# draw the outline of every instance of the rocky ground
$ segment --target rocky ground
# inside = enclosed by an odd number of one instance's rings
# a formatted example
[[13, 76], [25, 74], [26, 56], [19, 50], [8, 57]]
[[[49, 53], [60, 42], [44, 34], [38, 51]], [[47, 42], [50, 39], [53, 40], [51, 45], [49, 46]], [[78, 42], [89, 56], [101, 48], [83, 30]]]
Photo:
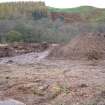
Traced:
[[[19, 56], [4, 58], [0, 59], [0, 98], [1, 100], [12, 99], [22, 102], [27, 105], [105, 105], [105, 61], [81, 61], [73, 60], [75, 61], [63, 60], [49, 60], [44, 58], [48, 55], [48, 50], [41, 53], [32, 53], [24, 54]], [[1, 105], [8, 105], [6, 104], [0, 104]]]

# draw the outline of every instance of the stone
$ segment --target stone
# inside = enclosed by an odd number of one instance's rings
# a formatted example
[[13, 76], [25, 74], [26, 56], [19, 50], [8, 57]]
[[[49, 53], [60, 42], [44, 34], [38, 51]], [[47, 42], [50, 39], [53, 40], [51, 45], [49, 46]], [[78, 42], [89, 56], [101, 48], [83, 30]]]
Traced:
[[13, 99], [7, 99], [9, 100], [4, 100], [0, 101], [0, 105], [27, 105], [23, 103]]

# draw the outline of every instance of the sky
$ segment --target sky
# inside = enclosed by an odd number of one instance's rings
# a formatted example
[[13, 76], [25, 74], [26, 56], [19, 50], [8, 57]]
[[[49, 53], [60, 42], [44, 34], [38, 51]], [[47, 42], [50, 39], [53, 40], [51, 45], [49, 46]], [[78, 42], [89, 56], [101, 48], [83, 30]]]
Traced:
[[91, 6], [102, 8], [105, 8], [105, 0], [0, 0], [0, 2], [5, 2], [18, 1], [45, 1], [46, 5], [53, 7], [60, 8], [70, 8], [75, 7], [82, 6], [86, 5]]

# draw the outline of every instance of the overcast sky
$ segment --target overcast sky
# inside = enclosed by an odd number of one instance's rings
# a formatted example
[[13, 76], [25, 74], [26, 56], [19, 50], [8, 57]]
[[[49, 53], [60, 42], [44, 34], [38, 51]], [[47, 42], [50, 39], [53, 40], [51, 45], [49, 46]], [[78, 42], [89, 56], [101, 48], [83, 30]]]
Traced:
[[101, 8], [105, 8], [105, 0], [0, 0], [0, 2], [5, 2], [18, 1], [45, 1], [48, 6], [50, 6], [60, 8], [68, 8], [75, 7], [83, 5], [86, 5], [93, 6]]

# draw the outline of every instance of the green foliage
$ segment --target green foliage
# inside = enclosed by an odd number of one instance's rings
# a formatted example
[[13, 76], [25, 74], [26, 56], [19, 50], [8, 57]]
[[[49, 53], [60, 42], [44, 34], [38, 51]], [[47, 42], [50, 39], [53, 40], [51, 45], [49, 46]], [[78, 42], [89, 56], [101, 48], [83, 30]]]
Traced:
[[36, 31], [35, 33], [33, 27], [34, 29], [34, 27], [30, 25], [24, 23], [22, 24], [18, 24], [15, 28], [15, 30], [21, 33], [22, 33], [23, 37], [22, 38], [24, 42], [36, 42], [40, 41], [40, 32]]
[[22, 36], [23, 38], [22, 34], [16, 31], [11, 31], [7, 33], [6, 37], [6, 41], [9, 42], [21, 42], [22, 40]]
[[[46, 6], [44, 2], [13, 2], [9, 3], [0, 3], [0, 41], [1, 43], [10, 42], [16, 42], [14, 41], [21, 42], [19, 41], [26, 42], [41, 42], [45, 41], [51, 43], [64, 43], [70, 41], [70, 39], [76, 35], [78, 35], [85, 32], [105, 32], [105, 9], [100, 9], [92, 7], [86, 6], [82, 6], [77, 8], [59, 9], [48, 7]], [[77, 23], [75, 22], [71, 24], [67, 24], [60, 20], [53, 21], [49, 18], [47, 18], [49, 12], [59, 12], [74, 13], [78, 13], [85, 21], [85, 19], [88, 21]], [[63, 20], [62, 16], [61, 19]]]
[[70, 41], [74, 36], [82, 34], [88, 32], [86, 33], [95, 32], [99, 32], [104, 33], [105, 31], [105, 22], [101, 23], [94, 22], [88, 23], [81, 23], [83, 22], [77, 23], [68, 24], [61, 22], [63, 21], [58, 20], [54, 21], [54, 22], [47, 18], [44, 18], [39, 20], [35, 20], [29, 19], [31, 20], [26, 19], [18, 18], [20, 19], [8, 20], [4, 20], [0, 21], [0, 41], [1, 43], [10, 42], [18, 41], [18, 42], [22, 41], [23, 42], [41, 42], [58, 43], [66, 43]]
[[87, 6], [79, 6], [81, 7], [71, 8], [62, 8], [64, 9], [60, 8], [57, 8], [49, 7], [49, 11], [52, 12], [60, 12], [73, 13], [79, 13], [83, 12], [83, 13], [91, 11], [97, 9], [95, 7]]

